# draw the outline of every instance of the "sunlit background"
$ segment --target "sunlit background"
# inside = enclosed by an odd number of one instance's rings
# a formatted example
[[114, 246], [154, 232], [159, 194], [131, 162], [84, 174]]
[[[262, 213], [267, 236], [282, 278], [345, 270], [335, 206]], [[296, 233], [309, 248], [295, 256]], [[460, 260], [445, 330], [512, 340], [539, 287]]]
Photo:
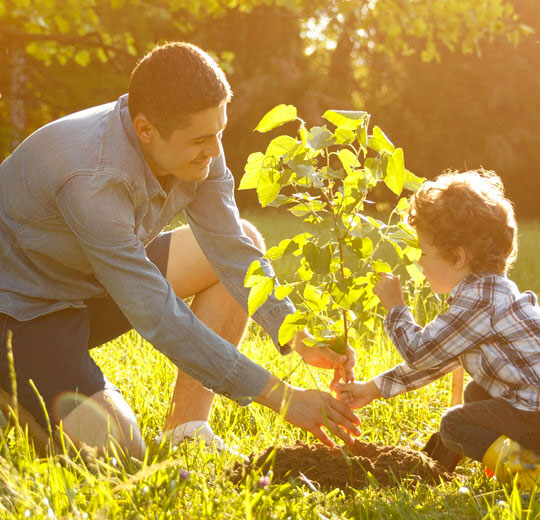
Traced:
[[[375, 0], [368, 1], [329, 0], [85, 0], [0, 0], [0, 159], [5, 158], [26, 135], [49, 120], [86, 107], [114, 100], [127, 90], [129, 74], [137, 59], [159, 41], [187, 40], [211, 52], [228, 74], [236, 96], [230, 106], [230, 121], [224, 140], [228, 163], [239, 180], [248, 154], [264, 147], [269, 138], [251, 132], [262, 115], [275, 104], [288, 103], [298, 106], [300, 116], [311, 124], [322, 123], [320, 116], [327, 108], [366, 109], [396, 144], [404, 148], [407, 168], [429, 178], [448, 168], [472, 168], [480, 166], [497, 171], [502, 177], [521, 217], [539, 217], [540, 169], [540, 2], [536, 0]], [[256, 205], [253, 193], [240, 192], [236, 198], [243, 209]], [[388, 200], [389, 194], [380, 192], [380, 201]]]

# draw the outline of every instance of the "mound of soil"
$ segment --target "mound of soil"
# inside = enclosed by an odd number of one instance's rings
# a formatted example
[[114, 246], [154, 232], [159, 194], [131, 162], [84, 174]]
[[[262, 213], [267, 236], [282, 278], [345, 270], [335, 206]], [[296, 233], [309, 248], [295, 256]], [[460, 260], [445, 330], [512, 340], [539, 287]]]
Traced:
[[393, 446], [381, 446], [357, 441], [354, 445], [332, 448], [320, 444], [308, 445], [298, 441], [296, 444], [269, 448], [261, 452], [252, 454], [246, 462], [237, 462], [231, 472], [231, 480], [236, 483], [241, 482], [254, 468], [262, 468], [263, 475], [272, 468], [273, 474], [272, 482], [287, 482], [290, 478], [310, 481], [324, 488], [361, 488], [367, 486], [370, 482], [385, 486], [402, 485], [412, 486], [418, 482], [438, 484], [441, 479], [447, 481], [453, 479], [453, 474], [447, 472], [433, 460], [423, 453], [412, 449]]

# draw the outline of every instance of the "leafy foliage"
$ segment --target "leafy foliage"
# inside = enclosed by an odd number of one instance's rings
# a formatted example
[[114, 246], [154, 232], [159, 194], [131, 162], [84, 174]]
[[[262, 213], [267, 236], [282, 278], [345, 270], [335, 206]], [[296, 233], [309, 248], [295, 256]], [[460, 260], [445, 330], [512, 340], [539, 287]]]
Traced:
[[246, 287], [250, 287], [249, 311], [252, 315], [267, 299], [273, 290], [278, 300], [290, 295], [299, 303], [297, 311], [286, 318], [280, 330], [279, 341], [284, 344], [291, 340], [296, 331], [307, 327], [314, 337], [315, 344], [328, 342], [330, 338], [337, 337], [336, 349], [345, 344], [357, 347], [358, 333], [349, 325], [361, 323], [373, 329], [373, 309], [379, 301], [372, 292], [377, 272], [391, 272], [390, 265], [377, 257], [377, 252], [382, 243], [391, 243], [400, 259], [405, 261], [409, 274], [419, 283], [422, 277], [415, 264], [417, 259], [416, 238], [414, 230], [398, 219], [407, 206], [407, 199], [402, 197], [386, 223], [365, 212], [369, 194], [378, 183], [383, 183], [398, 196], [406, 189], [415, 190], [423, 181], [405, 168], [403, 150], [396, 147], [378, 126], [369, 129], [370, 116], [367, 112], [327, 110], [323, 116], [334, 127], [316, 126], [308, 129], [303, 121], [297, 117], [295, 107], [279, 105], [266, 114], [257, 127], [258, 132], [266, 132], [294, 119], [300, 121], [297, 137], [282, 135], [271, 140], [264, 153], [256, 152], [249, 156], [239, 189], [256, 189], [261, 206], [283, 207], [302, 220], [305, 231], [281, 242], [267, 251], [264, 257], [273, 262], [286, 257], [295, 258], [297, 267], [293, 281], [278, 286], [276, 280], [267, 276], [258, 261], [252, 264], [245, 278]]

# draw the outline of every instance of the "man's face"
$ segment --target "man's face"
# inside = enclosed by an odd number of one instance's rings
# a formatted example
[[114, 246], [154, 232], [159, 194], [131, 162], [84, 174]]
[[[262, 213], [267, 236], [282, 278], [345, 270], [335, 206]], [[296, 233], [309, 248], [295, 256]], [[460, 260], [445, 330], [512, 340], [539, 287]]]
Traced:
[[226, 104], [203, 110], [190, 116], [191, 125], [174, 131], [167, 140], [163, 139], [155, 127], [151, 126], [151, 136], [149, 140], [139, 138], [143, 153], [152, 170], [157, 177], [172, 175], [178, 179], [193, 182], [202, 181], [207, 177], [211, 160], [221, 154], [221, 137], [227, 123]]

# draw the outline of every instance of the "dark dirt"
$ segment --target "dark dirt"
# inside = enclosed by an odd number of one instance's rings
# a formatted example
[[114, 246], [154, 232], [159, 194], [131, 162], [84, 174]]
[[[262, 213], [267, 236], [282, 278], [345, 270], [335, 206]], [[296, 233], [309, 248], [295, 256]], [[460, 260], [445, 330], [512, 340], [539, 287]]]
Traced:
[[[455, 475], [447, 472], [433, 460], [423, 453], [412, 449], [393, 446], [381, 446], [370, 443], [357, 442], [353, 445], [339, 448], [330, 448], [320, 444], [308, 445], [298, 441], [296, 444], [269, 448], [261, 452], [252, 454], [246, 462], [237, 462], [231, 472], [231, 480], [236, 483], [243, 480], [253, 469], [262, 467], [263, 476], [269, 469], [273, 471], [272, 482], [286, 482], [291, 478], [307, 481], [325, 488], [363, 488], [371, 483], [386, 486], [402, 485], [413, 486], [419, 482], [430, 484], [438, 484], [441, 480], [448, 481]], [[269, 457], [275, 449], [274, 457]]]

